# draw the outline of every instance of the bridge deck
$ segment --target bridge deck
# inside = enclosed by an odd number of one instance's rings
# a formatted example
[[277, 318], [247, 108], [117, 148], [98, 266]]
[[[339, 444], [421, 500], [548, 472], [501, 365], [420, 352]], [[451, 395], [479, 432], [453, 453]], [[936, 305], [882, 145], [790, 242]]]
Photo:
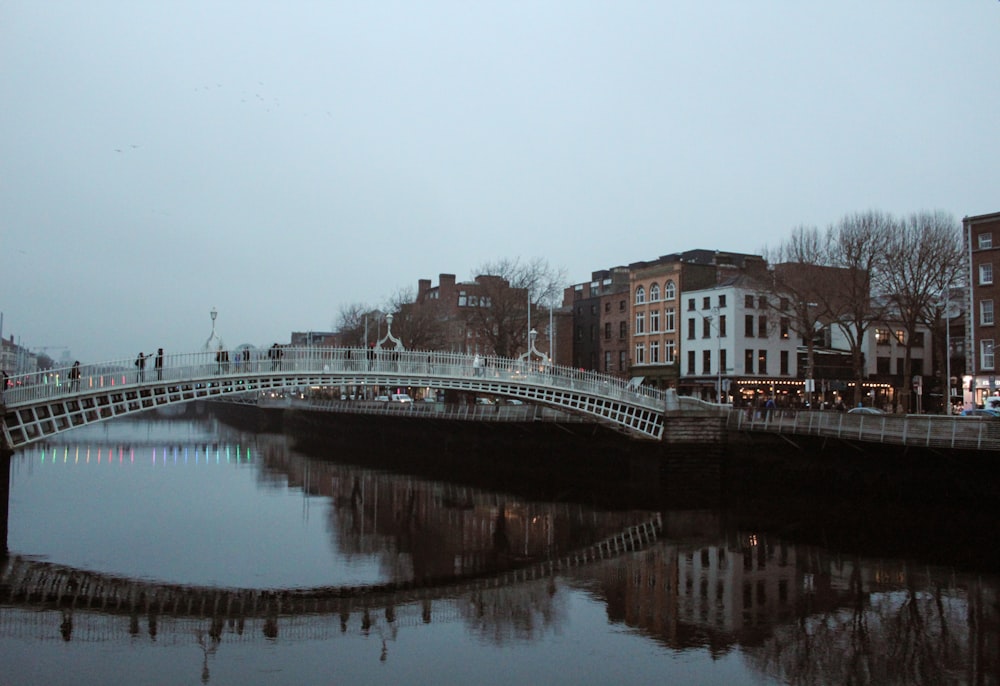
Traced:
[[632, 385], [617, 377], [544, 363], [450, 353], [322, 348], [284, 348], [280, 358], [256, 358], [216, 361], [214, 352], [165, 355], [162, 365], [143, 370], [128, 360], [82, 366], [76, 378], [70, 368], [12, 377], [4, 394], [3, 439], [11, 449], [77, 426], [167, 405], [204, 399], [293, 388], [341, 386], [421, 387], [505, 396], [585, 414], [636, 437], [658, 439], [662, 435], [665, 394], [659, 390]]

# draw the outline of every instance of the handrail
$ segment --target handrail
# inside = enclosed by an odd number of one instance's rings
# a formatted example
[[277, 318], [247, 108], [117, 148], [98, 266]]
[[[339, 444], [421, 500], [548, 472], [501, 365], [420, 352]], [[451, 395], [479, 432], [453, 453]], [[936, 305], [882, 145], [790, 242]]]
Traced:
[[216, 351], [166, 354], [162, 358], [162, 366], [157, 366], [157, 357], [147, 355], [143, 369], [136, 358], [127, 358], [92, 364], [80, 364], [78, 378], [73, 378], [73, 368], [67, 366], [39, 372], [10, 376], [2, 400], [10, 408], [50, 399], [66, 394], [105, 392], [110, 388], [130, 389], [156, 382], [192, 383], [208, 379], [246, 378], [279, 374], [311, 374], [329, 378], [331, 383], [357, 376], [388, 375], [426, 379], [467, 379], [488, 382], [496, 380], [557, 389], [571, 389], [655, 407], [663, 407], [664, 393], [658, 389], [632, 385], [619, 377], [558, 365], [494, 356], [477, 356], [460, 353], [429, 351], [404, 351], [356, 348], [333, 348], [308, 346], [246, 351], [232, 351], [230, 359], [219, 359]]
[[792, 435], [808, 435], [887, 444], [912, 446], [1000, 451], [1000, 420], [991, 418], [912, 414], [908, 415], [890, 415], [853, 414], [831, 410], [801, 410], [735, 408], [730, 411], [727, 420], [729, 427], [739, 431], [765, 432]]

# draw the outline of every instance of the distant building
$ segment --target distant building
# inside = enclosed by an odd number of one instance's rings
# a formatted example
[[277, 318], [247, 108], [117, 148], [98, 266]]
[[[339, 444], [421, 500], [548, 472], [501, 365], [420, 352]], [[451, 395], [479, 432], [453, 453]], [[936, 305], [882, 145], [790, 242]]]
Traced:
[[767, 273], [767, 264], [762, 256], [698, 249], [663, 256], [653, 261], [633, 263], [629, 265], [631, 298], [630, 376], [645, 384], [660, 388], [677, 387], [681, 376], [678, 361], [682, 351], [679, 303], [687, 291], [703, 289], [726, 281], [743, 274], [763, 279]]
[[986, 396], [994, 395], [998, 390], [995, 347], [998, 337], [996, 329], [996, 306], [1000, 299], [1000, 282], [994, 275], [995, 265], [1000, 266], [1000, 212], [963, 218], [963, 239], [968, 259], [969, 297], [966, 315], [967, 356], [966, 373], [968, 377], [966, 387], [971, 394], [971, 402], [982, 405]]
[[[535, 332], [535, 349], [554, 358], [557, 363], [569, 364], [571, 354], [571, 315], [567, 310], [542, 308], [532, 303], [529, 310], [527, 289], [512, 287], [506, 279], [495, 275], [480, 275], [470, 282], [458, 282], [454, 274], [440, 274], [438, 285], [434, 286], [430, 279], [420, 279], [415, 302], [402, 305], [398, 323], [400, 335], [409, 348], [451, 351], [464, 353], [516, 357], [528, 351], [529, 329]], [[392, 328], [397, 331], [397, 321]]]
[[791, 328], [789, 313], [782, 311], [780, 305], [769, 301], [773, 297], [766, 282], [744, 274], [708, 288], [685, 291], [681, 302], [683, 329], [680, 392], [715, 401], [720, 388], [722, 401], [739, 404], [754, 403], [766, 396], [775, 397], [782, 405], [796, 405], [802, 400], [803, 383], [798, 377], [798, 350], [801, 339]]
[[629, 371], [629, 340], [628, 325], [629, 273], [627, 267], [619, 266], [611, 269], [592, 272], [591, 281], [573, 285], [564, 290], [563, 307], [570, 314], [572, 327], [570, 357], [573, 367], [626, 377]]

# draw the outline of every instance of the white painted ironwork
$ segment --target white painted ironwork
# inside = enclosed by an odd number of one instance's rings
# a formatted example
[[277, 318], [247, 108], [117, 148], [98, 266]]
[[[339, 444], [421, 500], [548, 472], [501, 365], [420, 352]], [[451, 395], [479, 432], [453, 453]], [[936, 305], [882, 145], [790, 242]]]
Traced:
[[248, 359], [219, 360], [213, 351], [165, 355], [162, 369], [141, 369], [130, 359], [80, 366], [79, 388], [69, 385], [69, 367], [12, 377], [4, 394], [3, 436], [8, 447], [15, 448], [74, 427], [163, 406], [251, 392], [320, 386], [413, 386], [503, 396], [557, 407], [592, 416], [604, 423], [638, 437], [660, 439], [663, 429], [664, 393], [653, 388], [629, 386], [624, 379], [551, 364], [499, 357], [480, 357], [480, 365], [474, 365], [475, 356], [456, 353], [353, 348], [287, 347], [279, 355], [257, 352]]
[[806, 411], [751, 409], [733, 409], [728, 414], [728, 427], [741, 431], [766, 432], [793, 435], [804, 435], [839, 438], [845, 440], [917, 447], [1000, 451], [1000, 420], [989, 418], [931, 415], [888, 415], [854, 414], [835, 411]]

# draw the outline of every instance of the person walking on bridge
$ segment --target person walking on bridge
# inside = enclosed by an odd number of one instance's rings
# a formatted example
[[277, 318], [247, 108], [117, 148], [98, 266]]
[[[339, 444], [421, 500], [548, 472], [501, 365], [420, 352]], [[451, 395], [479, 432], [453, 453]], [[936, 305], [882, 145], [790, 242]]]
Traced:
[[159, 381], [162, 380], [163, 362], [163, 347], [158, 348], [154, 362], [154, 367], [156, 371], [157, 380]]
[[135, 363], [136, 368], [137, 366], [137, 378], [138, 382], [142, 382], [144, 378], [144, 369], [146, 360], [148, 356], [141, 352], [137, 356]]
[[69, 374], [70, 385], [69, 388], [70, 392], [79, 391], [81, 374], [79, 361], [75, 361]]

